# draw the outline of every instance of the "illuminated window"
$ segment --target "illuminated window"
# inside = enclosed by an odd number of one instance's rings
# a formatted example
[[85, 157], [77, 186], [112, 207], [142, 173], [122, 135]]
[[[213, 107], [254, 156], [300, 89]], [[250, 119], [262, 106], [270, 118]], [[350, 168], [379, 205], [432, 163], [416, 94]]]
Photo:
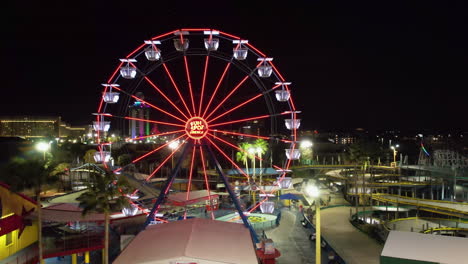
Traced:
[[6, 236], [6, 241], [5, 239], [6, 243], [5, 246], [9, 246], [13, 243], [12, 238], [12, 236], [13, 232], [9, 232], [11, 233], [7, 233]]

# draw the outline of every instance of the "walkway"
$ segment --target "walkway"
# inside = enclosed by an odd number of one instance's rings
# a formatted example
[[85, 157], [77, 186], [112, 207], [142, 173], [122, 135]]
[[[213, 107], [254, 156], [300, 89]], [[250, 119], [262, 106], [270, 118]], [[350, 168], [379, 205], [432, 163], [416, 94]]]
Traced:
[[[267, 237], [272, 239], [276, 248], [280, 251], [281, 255], [277, 260], [277, 264], [311, 264], [315, 263], [315, 243], [309, 240], [310, 231], [302, 226], [301, 222], [302, 218], [295, 209], [290, 210], [288, 209], [282, 209], [282, 214], [280, 224], [277, 228], [271, 230], [265, 231]], [[322, 263], [327, 263], [327, 255], [326, 251], [322, 250]]]

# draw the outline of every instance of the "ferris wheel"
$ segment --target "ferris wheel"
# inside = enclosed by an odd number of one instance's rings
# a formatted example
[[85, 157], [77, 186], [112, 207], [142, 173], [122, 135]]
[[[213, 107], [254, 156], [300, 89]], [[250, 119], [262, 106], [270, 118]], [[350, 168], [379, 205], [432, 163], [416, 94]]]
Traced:
[[[192, 181], [196, 174], [201, 174], [209, 197], [211, 192], [207, 174], [212, 170], [217, 172], [234, 202], [244, 224], [248, 224], [232, 184], [228, 179], [227, 171], [235, 171], [236, 179], [243, 179], [251, 189], [259, 192], [261, 198], [248, 211], [252, 211], [268, 201], [284, 183], [292, 161], [300, 158], [300, 152], [297, 146], [297, 131], [301, 120], [294, 104], [288, 82], [273, 63], [273, 59], [255, 47], [246, 39], [214, 29], [191, 28], [171, 31], [147, 40], [123, 58], [105, 83], [93, 126], [97, 133], [98, 151], [95, 156], [96, 161], [109, 166], [111, 142], [107, 134], [110, 128], [118, 128], [127, 142], [135, 144], [146, 144], [152, 147], [133, 159], [128, 165], [114, 169], [114, 173], [124, 173], [128, 167], [150, 160], [153, 166], [148, 168], [146, 182], [161, 174], [162, 168], [171, 167], [171, 171], [148, 217], [147, 224], [155, 217], [172, 184], [182, 168], [187, 172], [187, 199], [191, 190]], [[251, 142], [258, 139], [266, 141], [269, 145], [265, 152], [240, 147], [240, 142]], [[260, 179], [266, 167], [274, 169], [277, 173], [274, 183], [267, 184]], [[244, 163], [236, 161], [234, 155], [244, 156]], [[281, 155], [274, 155], [273, 147], [280, 148]], [[151, 159], [156, 155], [160, 159], [156, 164]], [[176, 163], [170, 166], [175, 157]]]

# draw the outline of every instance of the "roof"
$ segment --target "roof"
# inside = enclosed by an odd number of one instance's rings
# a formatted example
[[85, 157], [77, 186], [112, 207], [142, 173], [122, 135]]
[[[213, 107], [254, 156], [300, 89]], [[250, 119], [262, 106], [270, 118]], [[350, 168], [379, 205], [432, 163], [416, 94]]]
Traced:
[[381, 254], [382, 256], [415, 260], [449, 264], [457, 264], [466, 262], [466, 251], [468, 248], [468, 239], [459, 237], [458, 237], [424, 234], [412, 232], [395, 231], [391, 231], [387, 239], [383, 250]]
[[96, 213], [90, 213], [84, 216], [82, 214], [82, 208], [79, 207], [78, 204], [72, 203], [59, 203], [43, 208], [42, 213], [43, 220], [48, 221], [58, 222], [81, 221], [104, 221], [104, 214]]
[[[243, 172], [250, 174], [248, 175], [252, 175], [254, 170], [256, 174], [256, 175], [260, 175], [260, 172], [262, 172], [262, 175], [280, 175], [281, 173], [276, 170], [277, 169], [271, 168], [255, 168], [255, 170], [253, 169], [254, 168], [248, 168], [248, 170], [245, 168], [241, 168]], [[227, 170], [226, 173], [228, 175], [242, 175], [243, 173], [237, 169], [229, 169], [231, 170]]]
[[225, 222], [208, 219], [193, 218], [164, 224], [160, 224], [149, 226], [137, 235], [121, 253], [113, 263], [116, 264], [124, 264], [131, 263], [135, 264], [142, 263], [148, 264], [167, 263], [171, 260], [184, 261], [192, 261], [203, 260], [210, 263], [228, 263], [257, 264], [258, 262], [250, 235], [249, 230], [241, 224]]

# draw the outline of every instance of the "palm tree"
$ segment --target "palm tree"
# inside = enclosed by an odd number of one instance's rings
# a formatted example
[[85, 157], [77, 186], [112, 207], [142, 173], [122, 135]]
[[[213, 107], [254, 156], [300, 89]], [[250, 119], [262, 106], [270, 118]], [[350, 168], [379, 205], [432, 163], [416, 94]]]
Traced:
[[38, 219], [38, 237], [39, 259], [40, 263], [43, 263], [42, 226], [42, 215], [40, 195], [44, 185], [50, 185], [56, 183], [61, 173], [53, 173], [55, 169], [55, 164], [42, 159], [31, 159], [15, 158], [3, 168], [4, 173], [0, 173], [0, 180], [11, 186], [12, 190], [17, 192], [19, 191], [32, 190], [36, 198]]
[[250, 154], [249, 156], [248, 150], [253, 146], [249, 143], [245, 142], [239, 144], [239, 148], [242, 150], [236, 153], [236, 159], [238, 162], [242, 162], [245, 166], [246, 168], [246, 172], [248, 175], [248, 161]]
[[260, 165], [260, 187], [262, 184], [262, 175], [263, 171], [262, 168], [262, 155], [265, 154], [268, 148], [268, 143], [266, 140], [262, 139], [256, 139], [254, 143], [254, 146], [259, 157]]
[[109, 231], [110, 215], [112, 211], [120, 210], [128, 204], [128, 198], [122, 195], [130, 192], [128, 183], [125, 177], [118, 177], [110, 171], [107, 171], [103, 174], [96, 173], [91, 173], [89, 182], [87, 191], [80, 195], [77, 199], [80, 202], [79, 205], [83, 209], [82, 214], [85, 215], [92, 211], [104, 213], [105, 219], [105, 239], [103, 256], [104, 264], [108, 264], [109, 236]]

